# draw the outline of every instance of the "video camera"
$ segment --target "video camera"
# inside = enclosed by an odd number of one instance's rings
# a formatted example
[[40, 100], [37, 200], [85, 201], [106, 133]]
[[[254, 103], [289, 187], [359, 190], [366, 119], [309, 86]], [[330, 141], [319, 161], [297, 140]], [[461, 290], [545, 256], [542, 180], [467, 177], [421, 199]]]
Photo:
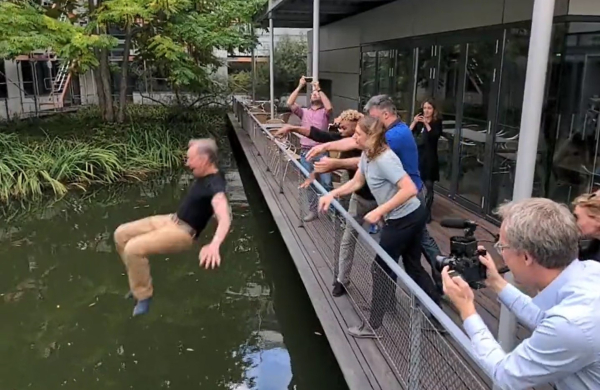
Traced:
[[[485, 287], [484, 281], [487, 276], [487, 267], [480, 261], [479, 256], [486, 256], [486, 250], [478, 250], [478, 240], [473, 236], [479, 224], [472, 221], [461, 219], [446, 219], [441, 221], [441, 226], [447, 228], [464, 229], [464, 236], [452, 236], [450, 239], [450, 252], [449, 256], [436, 256], [436, 268], [440, 273], [444, 267], [449, 266], [451, 276], [461, 276], [469, 285], [473, 289], [479, 289]], [[494, 242], [498, 242], [498, 236], [494, 234], [487, 229], [483, 227], [482, 228], [494, 237]], [[498, 272], [503, 273], [508, 272], [508, 268], [504, 267]]]

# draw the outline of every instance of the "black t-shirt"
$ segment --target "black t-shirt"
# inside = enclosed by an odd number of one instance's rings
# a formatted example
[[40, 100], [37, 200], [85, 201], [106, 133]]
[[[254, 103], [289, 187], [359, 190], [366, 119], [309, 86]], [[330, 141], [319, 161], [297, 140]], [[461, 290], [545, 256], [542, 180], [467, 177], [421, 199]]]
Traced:
[[219, 172], [200, 178], [196, 178], [190, 188], [186, 196], [181, 202], [176, 216], [182, 221], [186, 223], [196, 230], [196, 236], [205, 228], [214, 213], [211, 201], [215, 195], [226, 190], [226, 180], [222, 174]]
[[596, 239], [584, 239], [580, 240], [579, 247], [580, 247], [579, 258], [581, 260], [591, 260], [600, 261], [600, 241]]
[[[309, 137], [310, 138], [315, 141], [321, 143], [331, 142], [343, 139], [344, 138], [339, 132], [335, 133], [322, 131], [314, 127], [311, 127]], [[354, 192], [360, 196], [364, 199], [371, 200], [375, 200], [367, 184], [366, 184], [358, 190]], [[340, 158], [345, 159], [347, 158], [360, 157], [362, 153], [362, 151], [358, 149], [347, 151], [340, 153]], [[353, 178], [356, 173], [357, 169], [347, 169], [350, 178]]]

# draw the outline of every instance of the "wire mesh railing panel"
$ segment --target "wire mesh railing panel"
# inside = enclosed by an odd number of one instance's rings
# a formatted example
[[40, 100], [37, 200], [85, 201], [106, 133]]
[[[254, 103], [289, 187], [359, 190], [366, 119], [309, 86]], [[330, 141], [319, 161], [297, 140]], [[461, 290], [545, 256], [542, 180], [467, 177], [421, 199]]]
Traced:
[[[466, 390], [489, 389], [489, 379], [469, 357], [472, 353], [466, 336], [459, 330], [443, 312], [425, 308], [435, 305], [408, 277], [402, 270], [398, 271], [388, 265], [393, 262], [345, 209], [335, 202], [326, 213], [315, 213], [318, 200], [325, 190], [317, 184], [304, 188], [299, 187], [306, 179], [307, 173], [298, 160], [300, 152], [293, 136], [286, 140], [274, 139], [271, 133], [257, 121], [240, 100], [234, 100], [234, 110], [243, 128], [250, 136], [263, 161], [272, 175], [279, 188], [291, 205], [296, 205], [293, 211], [299, 222], [299, 227], [305, 230], [316, 249], [326, 261], [336, 279], [344, 281], [347, 293], [364, 324], [366, 329], [375, 333], [377, 343], [402, 387], [410, 389], [431, 389]], [[343, 203], [348, 204], [348, 198]]]

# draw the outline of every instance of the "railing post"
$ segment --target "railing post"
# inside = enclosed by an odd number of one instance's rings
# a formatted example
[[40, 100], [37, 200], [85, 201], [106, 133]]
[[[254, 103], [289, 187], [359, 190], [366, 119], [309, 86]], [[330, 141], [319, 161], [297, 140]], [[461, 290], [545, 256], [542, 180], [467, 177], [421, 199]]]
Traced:
[[313, 25], [312, 36], [313, 42], [312, 49], [312, 73], [311, 75], [316, 82], [319, 76], [319, 68], [320, 46], [320, 0], [313, 0]]
[[[269, 73], [270, 107], [270, 116], [273, 120], [275, 116], [275, 105], [274, 101], [275, 97], [274, 84], [274, 49], [275, 44], [274, 37], [274, 28], [273, 17], [272, 12], [269, 16], [269, 31], [270, 37], [269, 60]], [[271, 1], [269, 1], [269, 8], [271, 8]]]
[[285, 162], [285, 155], [284, 154], [280, 148], [279, 151], [280, 164], [283, 164], [285, 163], [285, 167], [282, 165], [281, 174], [281, 178], [279, 181], [279, 193], [282, 194], [284, 193], [283, 188], [285, 173], [287, 170], [288, 163]]
[[410, 344], [409, 367], [408, 390], [420, 390], [419, 380], [421, 376], [421, 339], [423, 315], [419, 307], [418, 302], [414, 295], [411, 294], [410, 299], [411, 303], [410, 324]]
[[335, 208], [333, 209], [334, 227], [334, 259], [333, 264], [334, 262], [334, 279], [337, 280], [338, 276], [338, 268], [341, 244], [343, 230], [341, 222], [341, 216]]
[[[299, 184], [297, 190], [298, 191], [298, 195], [299, 215], [299, 226], [297, 227], [304, 228], [304, 216], [305, 218], [303, 200], [303, 189], [300, 188]], [[302, 181], [302, 176], [300, 179], [300, 185]]]

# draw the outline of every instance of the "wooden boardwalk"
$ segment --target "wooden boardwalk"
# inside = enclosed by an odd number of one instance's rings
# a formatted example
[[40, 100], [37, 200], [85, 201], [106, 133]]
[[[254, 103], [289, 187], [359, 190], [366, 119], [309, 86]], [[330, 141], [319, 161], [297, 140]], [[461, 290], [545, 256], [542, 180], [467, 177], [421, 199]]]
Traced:
[[[234, 116], [230, 115], [233, 142], [238, 142], [261, 189], [275, 221], [288, 248], [348, 384], [351, 389], [399, 389], [407, 387], [406, 373], [410, 370], [409, 354], [406, 350], [410, 343], [406, 340], [397, 340], [387, 334], [387, 344], [367, 339], [357, 339], [347, 335], [346, 328], [359, 324], [364, 307], [371, 299], [362, 293], [370, 288], [352, 287], [349, 295], [333, 298], [330, 293], [333, 277], [331, 259], [337, 256], [331, 244], [333, 232], [309, 226], [301, 228], [299, 211], [301, 207], [296, 183], [291, 180], [279, 184], [265, 162], [267, 156], [262, 156], [247, 132], [243, 130]], [[449, 339], [440, 343], [441, 336], [422, 336], [421, 355], [426, 367], [419, 381], [419, 389], [465, 389], [492, 388], [489, 379], [479, 371]], [[462, 232], [443, 228], [438, 223], [442, 218], [457, 217], [470, 219], [497, 233], [498, 228], [466, 211], [439, 194], [434, 202], [433, 221], [429, 226], [429, 230], [444, 254], [449, 251], [449, 237]], [[478, 311], [493, 333], [497, 332], [500, 307], [496, 297], [487, 290], [481, 290], [476, 293]], [[409, 313], [398, 312], [393, 316], [386, 316], [384, 327], [390, 329], [404, 329], [409, 326]], [[447, 305], [443, 310], [460, 326], [460, 321], [453, 307]], [[355, 264], [352, 275], [369, 273], [368, 267]], [[482, 240], [490, 240], [489, 234], [479, 230], [475, 235]], [[519, 333], [520, 338], [528, 337], [529, 332], [520, 326]], [[462, 364], [463, 375], [454, 367]], [[491, 244], [484, 244], [494, 254]], [[283, 193], [279, 190], [283, 183]], [[399, 301], [407, 299], [400, 296]]]

